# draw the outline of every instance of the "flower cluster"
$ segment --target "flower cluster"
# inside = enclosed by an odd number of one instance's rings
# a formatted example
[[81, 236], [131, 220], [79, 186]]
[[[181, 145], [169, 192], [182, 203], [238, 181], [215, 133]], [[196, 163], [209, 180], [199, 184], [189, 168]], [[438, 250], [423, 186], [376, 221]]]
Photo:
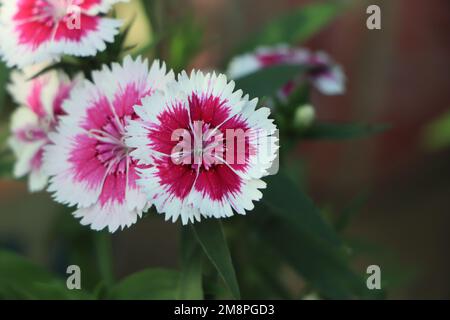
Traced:
[[152, 95], [157, 91], [164, 90], [168, 82], [173, 80], [173, 73], [166, 73], [166, 66], [155, 61], [149, 70], [147, 61], [134, 60], [127, 56], [122, 65], [113, 64], [111, 69], [105, 66], [103, 69], [92, 73], [93, 82], [85, 80], [83, 84], [75, 89], [70, 99], [64, 104], [65, 116], [61, 117], [57, 131], [50, 136], [52, 144], [47, 147], [44, 157], [46, 172], [51, 176], [48, 190], [53, 193], [56, 201], [72, 206], [76, 206], [75, 216], [81, 218], [81, 223], [90, 225], [94, 230], [100, 230], [106, 227], [112, 232], [120, 227], [131, 226], [149, 205], [146, 197], [137, 185], [138, 169], [144, 167], [130, 155], [131, 149], [125, 142], [127, 125], [129, 121], [138, 117], [135, 111], [142, 107], [141, 100]]
[[18, 160], [14, 168], [14, 176], [19, 178], [29, 174], [29, 187], [30, 191], [39, 191], [45, 188], [49, 176], [43, 172], [43, 157], [44, 147], [50, 143], [49, 134], [56, 128], [58, 117], [65, 113], [62, 106], [78, 80], [70, 80], [64, 73], [53, 71], [30, 81], [29, 79], [34, 73], [36, 68], [28, 68], [22, 71], [16, 71], [11, 74], [11, 83], [8, 87], [9, 92], [19, 106], [15, 111], [12, 116], [11, 124], [12, 136], [9, 140], [9, 143]]
[[23, 72], [14, 73], [10, 92], [22, 106], [15, 112], [13, 119], [11, 144], [16, 151], [19, 160], [16, 167], [16, 175], [21, 176], [30, 173], [30, 191], [42, 190], [49, 180], [48, 190], [57, 202], [76, 207], [74, 216], [80, 218], [82, 223], [97, 231], [106, 228], [111, 232], [131, 225], [152, 205], [173, 222], [180, 218], [183, 224], [198, 221], [203, 217], [230, 217], [235, 212], [242, 214], [253, 208], [253, 202], [263, 197], [260, 191], [266, 184], [260, 179], [268, 174], [277, 153], [276, 127], [268, 117], [270, 112], [267, 108], [257, 108], [257, 99], [251, 100], [240, 91], [234, 91], [234, 82], [228, 82], [226, 76], [193, 72], [190, 77], [184, 72], [175, 79], [173, 72], [167, 70], [164, 63], [155, 60], [150, 67], [145, 59], [128, 57], [121, 64], [115, 63], [92, 73], [91, 80], [71, 81], [61, 73], [49, 72], [30, 81]]
[[[278, 148], [277, 128], [270, 118], [270, 109], [258, 106], [258, 100], [249, 98], [222, 74], [194, 71], [189, 75], [183, 72], [176, 76], [164, 63], [157, 60], [150, 64], [146, 59], [125, 57], [122, 63], [113, 63], [89, 74], [88, 79], [78, 76], [71, 79], [61, 71], [52, 70], [35, 77], [40, 62], [50, 63], [66, 55], [80, 56], [93, 55], [105, 49], [105, 42], [112, 42], [121, 22], [104, 16], [118, 0], [0, 0], [0, 55], [9, 66], [18, 66], [21, 70], [12, 72], [9, 92], [19, 106], [12, 116], [10, 145], [18, 159], [13, 172], [18, 177], [29, 175], [29, 191], [48, 190], [56, 201], [74, 208], [74, 216], [95, 230], [107, 229], [111, 232], [131, 226], [152, 206], [168, 220], [193, 223], [204, 218], [221, 218], [247, 213], [262, 196], [261, 190], [267, 186], [261, 179], [274, 172]], [[262, 68], [278, 64], [292, 64], [307, 67], [308, 71], [286, 85], [279, 93], [286, 96], [306, 79], [327, 95], [344, 91], [344, 77], [342, 71], [324, 54], [285, 47], [277, 47], [238, 57], [230, 65], [229, 76], [238, 78]]]

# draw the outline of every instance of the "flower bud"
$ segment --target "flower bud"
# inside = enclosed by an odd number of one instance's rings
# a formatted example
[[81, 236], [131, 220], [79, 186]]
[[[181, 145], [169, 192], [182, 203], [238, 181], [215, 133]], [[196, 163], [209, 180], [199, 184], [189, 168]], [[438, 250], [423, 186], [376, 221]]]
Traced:
[[308, 127], [312, 124], [315, 119], [315, 110], [313, 106], [309, 104], [307, 104], [299, 106], [295, 112], [294, 119], [294, 126], [297, 128], [302, 129]]

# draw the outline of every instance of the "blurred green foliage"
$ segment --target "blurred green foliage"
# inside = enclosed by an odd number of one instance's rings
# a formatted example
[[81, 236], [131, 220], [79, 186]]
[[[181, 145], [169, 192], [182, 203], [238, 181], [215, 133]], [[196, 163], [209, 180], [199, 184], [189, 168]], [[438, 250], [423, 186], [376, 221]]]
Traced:
[[3, 62], [0, 61], [0, 112], [2, 112], [5, 104], [6, 94], [6, 86], [8, 81], [9, 75], [9, 71], [8, 69]]
[[342, 1], [329, 1], [325, 2], [313, 3], [293, 10], [289, 13], [271, 21], [259, 32], [242, 45], [238, 52], [251, 51], [257, 47], [261, 46], [274, 45], [281, 43], [292, 44], [297, 44], [307, 39], [319, 31], [337, 17], [338, 14], [342, 12], [346, 6]]
[[5, 251], [0, 251], [0, 297], [7, 299], [90, 299], [91, 295], [83, 290], [68, 290], [65, 281], [53, 275], [44, 269], [13, 253]]
[[424, 136], [423, 138], [425, 147], [433, 150], [447, 148], [450, 146], [450, 111], [448, 111], [439, 118], [426, 127], [424, 132]]

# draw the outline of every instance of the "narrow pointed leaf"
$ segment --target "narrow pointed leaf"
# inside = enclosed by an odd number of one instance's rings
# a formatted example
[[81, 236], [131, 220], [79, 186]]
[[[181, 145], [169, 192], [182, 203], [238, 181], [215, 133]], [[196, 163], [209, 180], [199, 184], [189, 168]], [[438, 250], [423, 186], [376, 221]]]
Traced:
[[216, 219], [209, 219], [193, 225], [193, 228], [198, 241], [209, 259], [216, 269], [235, 299], [240, 299], [240, 292], [234, 268], [232, 262], [230, 252], [226, 241], [221, 222]]
[[181, 266], [179, 292], [179, 299], [198, 300], [203, 299], [202, 276], [203, 251], [195, 236], [194, 231], [190, 227], [185, 227], [182, 229], [181, 242]]
[[337, 234], [330, 225], [324, 220], [319, 211], [315, 206], [311, 199], [299, 189], [296, 183], [283, 172], [279, 172], [277, 175], [271, 176], [265, 179], [268, 185], [268, 189], [264, 193], [263, 202], [269, 207], [271, 212], [294, 226], [299, 230], [311, 232], [330, 244], [335, 246], [340, 244], [341, 242]]

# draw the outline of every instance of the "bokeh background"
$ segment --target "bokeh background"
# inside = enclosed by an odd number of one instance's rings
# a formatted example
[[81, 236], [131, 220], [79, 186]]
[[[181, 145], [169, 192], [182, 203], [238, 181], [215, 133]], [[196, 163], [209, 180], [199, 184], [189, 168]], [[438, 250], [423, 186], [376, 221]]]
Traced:
[[[382, 272], [388, 270], [392, 285], [388, 292], [388, 298], [417, 299], [450, 299], [450, 232], [450, 144], [435, 143], [431, 132], [432, 123], [450, 110], [450, 2], [446, 0], [374, 0], [370, 1], [353, 1], [354, 5], [303, 46], [328, 52], [343, 66], [348, 78], [348, 90], [344, 96], [326, 97], [315, 93], [312, 99], [321, 121], [354, 121], [391, 124], [391, 129], [382, 135], [354, 141], [299, 143], [297, 152], [307, 170], [309, 195], [332, 215], [346, 207], [355, 197], [367, 195], [367, 200], [344, 234], [347, 238], [372, 253], [355, 262], [362, 266], [370, 264], [380, 265]], [[66, 262], [75, 263], [66, 254], [64, 248], [75, 242], [81, 246], [78, 236], [70, 237], [71, 224], [76, 224], [64, 208], [52, 202], [46, 193], [29, 195], [24, 182], [1, 179], [0, 184], [0, 244], [25, 254], [35, 261], [63, 272]], [[203, 29], [202, 50], [194, 56], [191, 67], [209, 70], [220, 69], [236, 47], [268, 21], [293, 7], [315, 1], [287, 0], [187, 0], [171, 9], [174, 17], [188, 13]], [[165, 222], [159, 217], [147, 217], [134, 226], [113, 236], [115, 271], [118, 276], [123, 276], [150, 266], [173, 267], [178, 265], [178, 226]], [[139, 1], [133, 0], [133, 8], [120, 6], [117, 12], [124, 18], [137, 17], [128, 41], [142, 42], [147, 37], [145, 23], [140, 16]], [[366, 26], [366, 9], [369, 4], [378, 4], [382, 10], [382, 30], [368, 30]], [[302, 284], [286, 269], [286, 282], [292, 283], [293, 290]]]

